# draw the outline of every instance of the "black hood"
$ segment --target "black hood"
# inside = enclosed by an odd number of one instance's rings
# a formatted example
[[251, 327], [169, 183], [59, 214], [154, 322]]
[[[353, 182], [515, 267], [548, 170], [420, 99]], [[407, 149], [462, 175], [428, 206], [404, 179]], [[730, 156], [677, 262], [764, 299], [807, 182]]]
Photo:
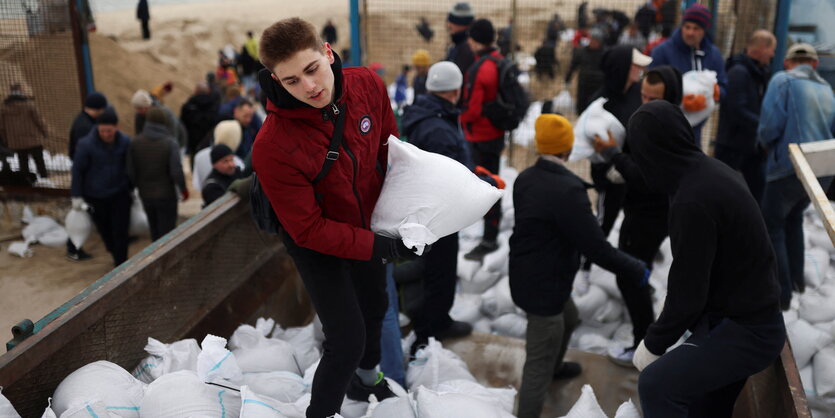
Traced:
[[680, 71], [674, 67], [666, 65], [662, 66], [656, 67], [646, 73], [657, 73], [662, 79], [665, 87], [663, 99], [673, 104], [680, 105], [682, 101], [683, 97], [682, 75]]
[[[312, 108], [312, 106], [305, 104], [294, 97], [281, 86], [280, 83], [272, 79], [270, 70], [265, 68], [260, 70], [258, 74], [259, 82], [266, 97], [274, 105], [279, 108], [289, 109], [305, 107]], [[334, 75], [334, 103], [338, 102], [342, 95], [343, 76], [341, 59], [336, 52], [333, 52], [334, 58], [334, 63], [330, 65]]]
[[670, 193], [676, 190], [681, 178], [693, 168], [701, 159], [706, 158], [700, 148], [695, 145], [692, 128], [684, 116], [679, 106], [664, 100], [655, 100], [641, 106], [630, 119], [628, 126], [628, 136], [631, 153], [647, 185], [652, 191]]
[[604, 97], [608, 98], [623, 94], [630, 71], [632, 63], [632, 54], [633, 47], [629, 46], [616, 46], [606, 50], [601, 57], [600, 70], [605, 74]]
[[770, 70], [768, 66], [761, 65], [753, 59], [748, 56], [745, 51], [738, 54], [733, 55], [726, 60], [725, 68], [726, 72], [736, 65], [743, 65], [757, 82], [764, 84], [770, 79]]

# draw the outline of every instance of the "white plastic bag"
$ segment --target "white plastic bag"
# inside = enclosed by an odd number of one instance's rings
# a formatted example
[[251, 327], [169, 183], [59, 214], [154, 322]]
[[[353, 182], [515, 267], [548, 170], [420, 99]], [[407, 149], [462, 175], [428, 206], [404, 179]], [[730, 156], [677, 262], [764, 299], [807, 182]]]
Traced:
[[494, 320], [491, 325], [491, 328], [496, 334], [516, 338], [524, 339], [526, 336], [527, 322], [527, 318], [514, 312], [502, 315]]
[[55, 413], [60, 416], [73, 407], [95, 399], [100, 400], [107, 408], [118, 408], [120, 415], [124, 417], [139, 417], [139, 407], [144, 394], [144, 384], [116, 364], [106, 361], [98, 361], [84, 366], [70, 374], [59, 384], [54, 393], [52, 407]]
[[830, 397], [835, 396], [835, 346], [831, 345], [822, 349], [814, 356], [813, 365], [815, 389], [819, 397]]
[[285, 329], [277, 325], [272, 334], [272, 338], [283, 340], [291, 344], [294, 350], [294, 354], [299, 368], [302, 372], [315, 363], [321, 358], [319, 343], [317, 343], [314, 333], [314, 324], [312, 323], [306, 326], [289, 328]]
[[8, 252], [19, 257], [24, 258], [29, 258], [34, 255], [34, 251], [30, 248], [30, 244], [27, 242], [21, 241], [17, 241], [11, 243], [8, 248]]
[[706, 100], [706, 108], [700, 111], [694, 112], [686, 112], [682, 103], [682, 109], [684, 114], [691, 126], [695, 126], [707, 119], [717, 106], [714, 100], [714, 87], [717, 83], [717, 76], [715, 71], [707, 70], [700, 71], [694, 70], [686, 72], [682, 76], [682, 81], [683, 97], [690, 94], [703, 95]]
[[39, 243], [46, 246], [55, 247], [61, 247], [65, 245], [68, 238], [66, 230], [52, 218], [44, 216], [39, 216], [28, 219], [28, 225], [21, 230], [21, 234], [27, 243]]
[[143, 417], [165, 418], [198, 417], [216, 418], [238, 416], [241, 410], [241, 397], [239, 393], [233, 390], [205, 383], [194, 371], [183, 370], [163, 375], [149, 385], [141, 402], [140, 410]]
[[247, 386], [241, 386], [242, 405], [240, 415], [241, 418], [304, 418], [306, 409], [309, 404], [309, 394], [293, 403], [285, 403], [257, 393]]
[[788, 336], [798, 369], [805, 367], [816, 353], [823, 348], [833, 342], [832, 336], [812, 326], [806, 321], [802, 319], [798, 320], [786, 325]]
[[133, 200], [130, 211], [130, 217], [129, 234], [132, 236], [150, 236], [150, 230], [147, 216], [142, 205], [138, 192], [133, 193]]
[[455, 295], [453, 306], [449, 309], [449, 314], [452, 319], [473, 324], [482, 318], [480, 307], [483, 299], [477, 295], [471, 294], [459, 294], [461, 293]]
[[93, 229], [93, 223], [90, 214], [85, 210], [80, 210], [72, 209], [67, 214], [65, 218], [65, 228], [70, 240], [76, 248], [81, 248], [88, 238]]
[[573, 148], [570, 156], [569, 161], [577, 161], [588, 158], [593, 162], [603, 162], [602, 157], [594, 151], [593, 144], [594, 137], [597, 136], [604, 140], [608, 140], [608, 132], [611, 132], [619, 146], [623, 147], [626, 135], [626, 129], [614, 116], [603, 107], [607, 100], [601, 97], [591, 103], [578, 118], [574, 126], [574, 135], [575, 139]]
[[230, 351], [226, 349], [226, 339], [209, 334], [201, 342], [202, 350], [198, 356], [197, 365], [197, 374], [202, 382], [212, 382], [220, 380], [225, 380], [239, 386], [243, 380], [242, 371], [234, 354]]
[[578, 310], [579, 318], [584, 321], [592, 320], [595, 314], [599, 309], [603, 308], [607, 301], [608, 297], [601, 287], [595, 285], [591, 285], [586, 293], [582, 295], [573, 298], [575, 304]]
[[426, 244], [431, 244], [441, 238], [456, 232], [478, 221], [502, 195], [501, 191], [484, 182], [463, 165], [445, 156], [425, 151], [391, 136], [388, 141], [389, 155], [388, 159], [389, 167], [381, 193], [372, 214], [371, 229], [386, 236], [402, 238], [407, 247], [416, 247], [420, 254]]
[[804, 266], [804, 281], [809, 287], [816, 288], [820, 287], [826, 280], [827, 274], [830, 267], [830, 255], [828, 251], [822, 248], [812, 248], [805, 251]]
[[503, 277], [496, 285], [483, 295], [482, 299], [481, 308], [482, 312], [492, 318], [496, 318], [505, 314], [516, 312], [516, 307], [512, 299], [508, 277]]
[[463, 380], [476, 381], [469, 371], [466, 364], [461, 358], [451, 351], [443, 348], [440, 342], [431, 337], [427, 346], [417, 351], [415, 360], [410, 363], [406, 373], [406, 382], [409, 388], [413, 390], [421, 386], [429, 388], [434, 388], [441, 383], [452, 380]]
[[482, 267], [478, 269], [471, 279], [468, 280], [463, 278], [459, 280], [459, 288], [462, 293], [477, 294], [481, 294], [496, 284], [501, 277], [501, 272], [497, 271], [492, 271], [482, 266]]
[[11, 403], [2, 393], [2, 387], [0, 387], [0, 417], [5, 418], [21, 418], [20, 416], [14, 408]]
[[487, 402], [481, 398], [462, 393], [434, 391], [425, 387], [420, 387], [416, 390], [417, 416], [424, 418], [442, 418], [446, 417], [467, 418], [505, 418], [514, 416], [493, 402]]
[[150, 383], [162, 375], [173, 372], [183, 370], [197, 371], [197, 360], [201, 350], [196, 340], [192, 339], [186, 339], [169, 344], [165, 344], [153, 338], [148, 337], [148, 342], [144, 349], [149, 355], [134, 369], [133, 376], [145, 383]]
[[[64, 412], [60, 416], [60, 418], [88, 418], [92, 417], [105, 418], [121, 418], [121, 415], [111, 412], [108, 408], [102, 401], [95, 399], [89, 401], [76, 403], [72, 405]], [[124, 413], [124, 410], [120, 409], [120, 412]]]
[[517, 392], [513, 387], [499, 388], [488, 388], [478, 383], [466, 380], [454, 380], [441, 383], [437, 388], [438, 392], [460, 393], [468, 395], [496, 405], [502, 408], [506, 413], [512, 413]]
[[798, 313], [801, 318], [813, 324], [824, 322], [830, 322], [835, 320], [835, 283], [827, 283], [815, 290], [809, 290], [799, 297], [800, 306]]
[[641, 418], [641, 414], [630, 398], [628, 401], [620, 405], [617, 410], [614, 418]]
[[586, 384], [581, 388], [581, 395], [578, 400], [565, 416], [560, 418], [608, 418], [600, 406], [590, 385]]
[[41, 417], [42, 418], [58, 418], [52, 408], [52, 397], [48, 398], [48, 405]]
[[291, 403], [296, 401], [307, 392], [309, 388], [304, 382], [303, 378], [295, 373], [282, 371], [276, 372], [245, 373], [243, 376], [244, 383], [254, 392], [277, 400], [283, 402]]
[[553, 100], [553, 109], [559, 111], [563, 114], [567, 114], [573, 112], [575, 107], [575, 103], [568, 90], [562, 90]]
[[296, 361], [293, 346], [288, 342], [278, 339], [272, 339], [266, 337], [272, 330], [274, 325], [260, 329], [247, 325], [241, 325], [234, 333], [230, 339], [229, 345], [237, 360], [238, 365], [244, 373], [286, 371], [300, 375], [302, 371]]

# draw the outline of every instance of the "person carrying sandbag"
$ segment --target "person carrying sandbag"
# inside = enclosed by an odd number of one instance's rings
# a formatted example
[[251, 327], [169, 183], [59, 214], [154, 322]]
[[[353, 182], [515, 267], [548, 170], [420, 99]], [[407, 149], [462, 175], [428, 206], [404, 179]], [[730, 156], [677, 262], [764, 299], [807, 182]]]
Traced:
[[[312, 24], [297, 18], [280, 20], [262, 32], [259, 56], [266, 68], [259, 73], [259, 82], [268, 99], [268, 115], [253, 146], [252, 161], [261, 188], [266, 195], [281, 226], [281, 236], [289, 254], [293, 259], [322, 323], [325, 336], [323, 356], [313, 381], [308, 417], [326, 417], [339, 413], [344, 397], [365, 402], [372, 393], [379, 400], [394, 396], [378, 368], [381, 357], [381, 325], [387, 306], [385, 266], [381, 260], [413, 259], [418, 255], [400, 240], [375, 234], [370, 229], [372, 211], [380, 195], [388, 165], [388, 137], [398, 134], [395, 119], [384, 84], [371, 70], [363, 67], [342, 68], [341, 60], [328, 43], [323, 43]], [[323, 167], [327, 167], [326, 175], [320, 177]]]

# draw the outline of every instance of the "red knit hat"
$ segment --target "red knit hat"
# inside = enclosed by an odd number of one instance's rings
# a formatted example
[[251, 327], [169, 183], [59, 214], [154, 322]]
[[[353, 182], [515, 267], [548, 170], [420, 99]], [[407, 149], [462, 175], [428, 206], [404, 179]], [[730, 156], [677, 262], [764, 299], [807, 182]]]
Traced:
[[693, 22], [706, 30], [710, 28], [712, 19], [712, 15], [709, 9], [700, 4], [696, 3], [686, 9], [682, 17], [682, 22]]

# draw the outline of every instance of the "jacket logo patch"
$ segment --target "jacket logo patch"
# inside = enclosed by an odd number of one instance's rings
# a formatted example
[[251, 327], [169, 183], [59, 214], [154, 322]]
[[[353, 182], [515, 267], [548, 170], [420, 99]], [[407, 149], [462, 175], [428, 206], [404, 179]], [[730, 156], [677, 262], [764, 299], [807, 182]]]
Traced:
[[371, 118], [369, 115], [365, 115], [360, 119], [359, 124], [359, 130], [362, 135], [365, 135], [369, 133], [372, 127], [372, 123]]

